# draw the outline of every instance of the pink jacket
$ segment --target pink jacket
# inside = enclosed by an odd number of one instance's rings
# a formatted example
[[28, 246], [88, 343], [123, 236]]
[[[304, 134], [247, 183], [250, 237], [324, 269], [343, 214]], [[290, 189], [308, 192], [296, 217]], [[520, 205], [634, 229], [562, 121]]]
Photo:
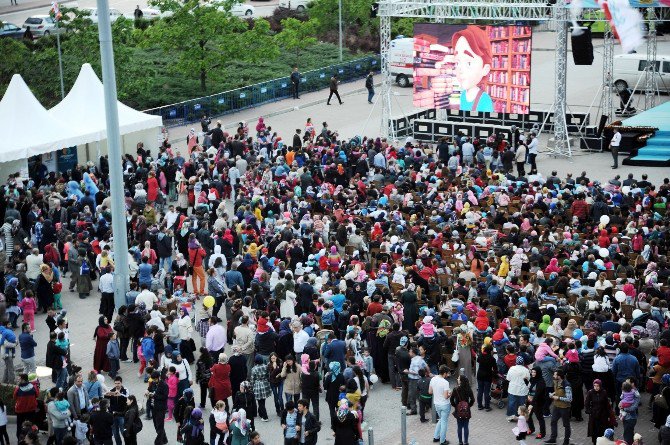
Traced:
[[168, 388], [168, 397], [172, 397], [172, 398], [176, 397], [177, 393], [177, 390], [179, 379], [176, 374], [172, 374], [174, 375], [169, 376], [166, 381]]
[[545, 343], [541, 343], [538, 347], [535, 353], [535, 357], [536, 361], [542, 360], [543, 359], [548, 355], [553, 357], [556, 359], [560, 358], [553, 352], [553, 351], [550, 346]]
[[37, 305], [34, 299], [29, 297], [22, 299], [19, 303], [18, 301], [18, 306], [22, 309], [24, 313], [32, 313], [34, 314], [37, 309]]

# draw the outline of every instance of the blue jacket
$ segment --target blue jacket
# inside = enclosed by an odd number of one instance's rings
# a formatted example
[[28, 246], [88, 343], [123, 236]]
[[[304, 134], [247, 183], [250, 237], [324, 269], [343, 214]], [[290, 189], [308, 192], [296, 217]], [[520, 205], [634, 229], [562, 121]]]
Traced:
[[35, 356], [34, 348], [38, 345], [37, 344], [33, 337], [30, 333], [25, 333], [25, 332], [19, 335], [19, 342], [21, 350], [21, 359], [27, 359], [31, 358]]
[[240, 289], [245, 289], [243, 278], [242, 275], [239, 271], [235, 270], [229, 270], [224, 274], [226, 286], [230, 289], [234, 289], [235, 285], [239, 285]]
[[346, 345], [345, 341], [336, 339], [328, 343], [324, 346], [323, 355], [327, 360], [327, 363], [334, 362], [339, 362], [341, 366], [341, 370], [345, 368], [346, 349]]
[[152, 266], [147, 263], [143, 263], [139, 265], [138, 272], [138, 280], [140, 284], [144, 284], [151, 285], [152, 277]]
[[624, 420], [634, 420], [638, 418], [638, 409], [641, 399], [639, 392], [636, 390], [634, 390], [634, 400], [631, 406], [624, 408], [620, 408], [624, 413]]
[[106, 352], [108, 358], [111, 359], [119, 359], [120, 357], [120, 348], [118, 340], [110, 340], [107, 345]]
[[640, 366], [638, 361], [635, 357], [628, 353], [619, 353], [614, 360], [612, 366], [612, 373], [617, 382], [622, 382], [630, 377], [634, 377], [639, 383], [640, 379]]
[[152, 360], [155, 355], [155, 345], [154, 340], [150, 337], [144, 337], [141, 341], [142, 353], [147, 361]]

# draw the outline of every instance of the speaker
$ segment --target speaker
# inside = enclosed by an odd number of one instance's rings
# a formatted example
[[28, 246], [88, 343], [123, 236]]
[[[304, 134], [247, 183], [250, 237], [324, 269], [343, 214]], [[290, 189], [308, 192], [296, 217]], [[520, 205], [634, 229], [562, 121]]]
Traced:
[[594, 59], [593, 52], [592, 37], [590, 28], [582, 29], [583, 33], [577, 36], [571, 35], [573, 60], [575, 65], [592, 65]]
[[608, 116], [606, 115], [601, 115], [600, 121], [598, 126], [597, 128], [596, 137], [601, 137], [606, 124], [608, 120]]

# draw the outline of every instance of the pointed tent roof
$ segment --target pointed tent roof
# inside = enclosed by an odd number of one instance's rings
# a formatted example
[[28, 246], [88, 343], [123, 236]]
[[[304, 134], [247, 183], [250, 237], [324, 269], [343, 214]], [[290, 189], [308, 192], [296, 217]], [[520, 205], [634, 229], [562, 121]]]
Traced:
[[6, 91], [0, 103], [0, 133], [2, 137], [0, 144], [0, 162], [7, 162], [53, 151], [83, 143], [90, 137], [76, 129], [72, 129], [66, 122], [52, 116], [39, 102], [19, 74], [14, 74]]
[[[86, 63], [81, 66], [80, 72], [71, 90], [63, 100], [49, 111], [51, 115], [63, 120], [67, 119], [76, 122], [82, 127], [94, 133], [93, 137], [85, 142], [93, 142], [107, 139], [105, 102], [104, 101], [104, 88], [102, 83], [95, 73], [90, 64]], [[160, 116], [149, 115], [133, 109], [118, 101], [118, 109], [120, 134], [126, 134], [147, 129], [156, 128], [162, 126], [162, 120]]]

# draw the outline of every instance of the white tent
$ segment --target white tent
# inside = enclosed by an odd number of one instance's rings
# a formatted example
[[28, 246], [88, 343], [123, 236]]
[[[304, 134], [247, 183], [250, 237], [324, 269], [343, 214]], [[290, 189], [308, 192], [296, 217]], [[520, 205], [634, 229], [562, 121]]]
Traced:
[[[106, 117], [104, 98], [104, 86], [93, 70], [90, 64], [86, 63], [81, 68], [78, 78], [70, 91], [63, 100], [48, 112], [58, 119], [76, 122], [82, 127], [88, 129], [93, 133], [90, 139], [81, 143], [98, 142], [107, 138]], [[118, 101], [119, 126], [121, 135], [147, 130], [156, 130], [162, 126], [162, 118], [137, 111]]]
[[66, 147], [84, 143], [93, 135], [65, 123], [70, 121], [56, 118], [45, 109], [34, 96], [20, 75], [15, 73], [0, 103], [0, 133], [2, 137], [0, 144], [0, 162], [5, 163], [11, 161], [24, 160], [31, 156], [47, 153]]

